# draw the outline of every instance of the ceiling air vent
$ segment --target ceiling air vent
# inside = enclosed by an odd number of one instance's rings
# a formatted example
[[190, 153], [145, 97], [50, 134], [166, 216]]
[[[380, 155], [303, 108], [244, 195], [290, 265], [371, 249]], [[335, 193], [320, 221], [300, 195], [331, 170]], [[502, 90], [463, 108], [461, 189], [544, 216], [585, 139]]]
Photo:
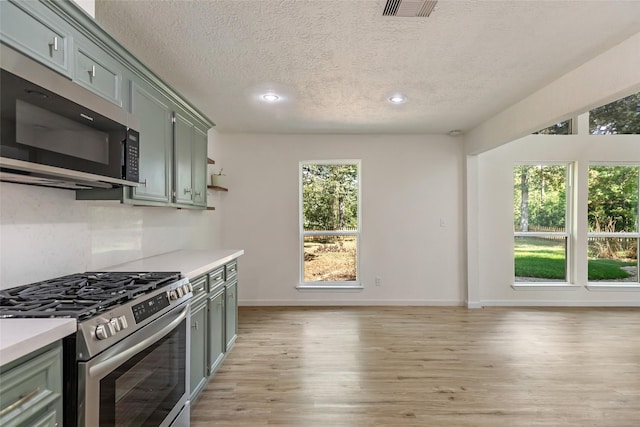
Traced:
[[387, 0], [383, 13], [383, 16], [412, 17], [429, 17], [435, 8], [438, 0]]

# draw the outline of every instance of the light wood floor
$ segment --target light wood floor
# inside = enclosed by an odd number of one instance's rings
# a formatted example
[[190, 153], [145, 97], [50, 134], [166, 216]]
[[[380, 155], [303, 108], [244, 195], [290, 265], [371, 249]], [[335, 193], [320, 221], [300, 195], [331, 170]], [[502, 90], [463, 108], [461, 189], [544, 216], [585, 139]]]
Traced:
[[191, 426], [284, 426], [317, 427], [342, 426], [549, 426], [558, 427], [585, 426], [640, 427], [640, 309], [492, 308], [479, 309], [427, 307], [307, 308], [240, 308], [239, 315], [239, 339], [218, 372], [192, 407]]

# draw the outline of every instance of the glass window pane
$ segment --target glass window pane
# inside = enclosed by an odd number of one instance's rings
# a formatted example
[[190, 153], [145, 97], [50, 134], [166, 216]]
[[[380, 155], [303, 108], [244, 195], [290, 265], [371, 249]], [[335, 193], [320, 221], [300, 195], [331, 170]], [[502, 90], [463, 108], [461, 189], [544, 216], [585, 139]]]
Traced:
[[533, 134], [556, 135], [570, 135], [572, 131], [572, 120], [567, 120], [562, 122], [561, 122], [540, 130]]
[[597, 281], [616, 282], [638, 282], [638, 238], [598, 237], [590, 237], [588, 240], [588, 249], [589, 253], [588, 266], [588, 280], [591, 282]]
[[560, 236], [546, 237], [515, 237], [514, 249], [515, 261], [515, 282], [535, 282], [566, 281], [566, 249], [567, 241], [566, 237]]
[[638, 195], [640, 167], [634, 166], [589, 166], [589, 191], [588, 210], [589, 232], [638, 232]]
[[357, 235], [338, 236], [324, 235], [304, 236], [304, 282], [326, 281], [330, 282], [341, 281], [357, 281], [356, 261], [357, 255]]
[[564, 232], [566, 224], [566, 189], [567, 167], [563, 165], [523, 165], [514, 167], [514, 231], [526, 232], [545, 231], [552, 232]]
[[354, 164], [304, 164], [302, 168], [303, 206], [303, 230], [308, 231], [351, 230], [358, 230], [358, 166]]
[[640, 92], [594, 109], [589, 112], [590, 133], [596, 135], [619, 134], [640, 134]]

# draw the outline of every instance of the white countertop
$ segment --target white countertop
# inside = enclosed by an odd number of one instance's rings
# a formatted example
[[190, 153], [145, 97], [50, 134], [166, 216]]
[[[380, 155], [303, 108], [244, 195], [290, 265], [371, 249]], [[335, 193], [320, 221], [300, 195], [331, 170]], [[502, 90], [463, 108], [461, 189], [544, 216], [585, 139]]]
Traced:
[[45, 318], [47, 319], [0, 319], [0, 365], [4, 365], [13, 361], [36, 350], [76, 332], [77, 327], [76, 320], [71, 318], [57, 319]]
[[[4, 365], [75, 332], [77, 328], [75, 319], [66, 318], [62, 319], [0, 319], [0, 365]], [[244, 250], [232, 250], [182, 250], [137, 260], [101, 269], [101, 271], [132, 271], [137, 272], [150, 271], [179, 271], [187, 278], [192, 279], [228, 262], [244, 254]]]
[[185, 277], [192, 279], [232, 260], [244, 254], [244, 250], [230, 249], [222, 250], [181, 250], [141, 259], [109, 267], [101, 270], [106, 271], [137, 271], [135, 272], [152, 271], [158, 272], [165, 271], [180, 271]]

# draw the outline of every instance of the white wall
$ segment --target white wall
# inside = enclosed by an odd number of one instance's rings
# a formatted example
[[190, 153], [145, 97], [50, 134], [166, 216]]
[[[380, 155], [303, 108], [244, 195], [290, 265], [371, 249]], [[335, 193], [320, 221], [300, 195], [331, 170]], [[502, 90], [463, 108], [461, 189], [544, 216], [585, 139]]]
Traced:
[[[575, 280], [579, 288], [563, 291], [550, 291], [540, 290], [530, 291], [514, 290], [511, 286], [514, 280], [513, 250], [513, 166], [517, 161], [560, 161], [577, 162], [578, 175], [586, 179], [589, 161], [606, 162], [640, 162], [640, 148], [638, 135], [591, 136], [558, 136], [530, 135], [478, 156], [478, 216], [477, 220], [478, 238], [478, 281], [480, 305], [640, 305], [640, 292], [616, 291], [588, 291], [585, 286], [587, 282], [586, 268], [579, 268]], [[577, 202], [577, 218], [586, 224], [586, 213], [587, 203], [584, 182], [577, 182], [575, 190], [580, 197]], [[579, 226], [583, 232], [580, 238], [585, 241], [577, 246], [586, 250], [586, 225]]]
[[[129, 261], [181, 249], [220, 249], [220, 216], [218, 211], [207, 211], [158, 207], [138, 207], [123, 205], [114, 201], [99, 202], [75, 200], [75, 191], [38, 187], [1, 182], [0, 187], [0, 289], [6, 288], [74, 273], [94, 270]], [[215, 131], [210, 131], [209, 153], [214, 153]], [[209, 191], [210, 205], [214, 205], [220, 200], [214, 192]]]
[[72, 0], [88, 14], [92, 17], [95, 18], [95, 0]]
[[[463, 165], [462, 146], [459, 139], [446, 136], [350, 135], [252, 135], [219, 135], [219, 166], [224, 167], [230, 190], [222, 196], [220, 211], [223, 223], [222, 246], [245, 249], [245, 254], [240, 261], [241, 285], [239, 291], [239, 303], [246, 305], [366, 304], [402, 304], [407, 305], [440, 304], [455, 305], [462, 304], [465, 294], [462, 202], [463, 188]], [[362, 232], [360, 252], [360, 276], [364, 289], [359, 291], [298, 291], [300, 257], [298, 211], [299, 207], [298, 172], [300, 160], [362, 159]], [[381, 277], [382, 286], [374, 286], [375, 276]], [[445, 222], [445, 227], [440, 227], [441, 217]]]

